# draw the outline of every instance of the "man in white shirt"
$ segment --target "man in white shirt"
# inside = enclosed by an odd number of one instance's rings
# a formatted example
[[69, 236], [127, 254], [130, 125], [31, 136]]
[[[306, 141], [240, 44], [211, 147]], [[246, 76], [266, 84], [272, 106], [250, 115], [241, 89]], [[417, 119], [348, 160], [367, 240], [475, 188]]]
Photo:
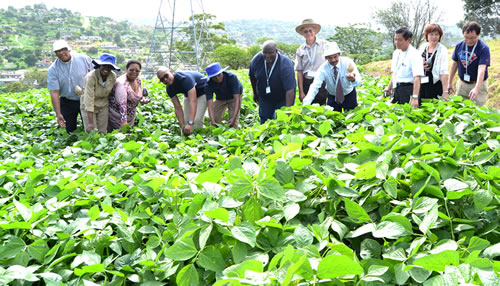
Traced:
[[413, 34], [407, 27], [402, 27], [395, 31], [394, 43], [397, 49], [393, 53], [391, 69], [393, 74], [390, 82], [384, 90], [385, 96], [390, 96], [393, 88], [395, 88], [394, 95], [392, 102], [400, 104], [410, 103], [412, 107], [419, 107], [418, 103], [420, 86], [420, 77], [424, 75], [424, 71], [421, 57], [419, 52], [410, 44]]
[[361, 85], [361, 76], [353, 60], [347, 57], [341, 57], [341, 52], [336, 42], [326, 43], [324, 55], [327, 61], [321, 65], [316, 76], [313, 81], [306, 96], [303, 101], [304, 105], [312, 103], [318, 93], [318, 92], [324, 81], [326, 84], [326, 89], [328, 93], [328, 98], [327, 105], [333, 107], [335, 111], [338, 111], [354, 109], [357, 105], [357, 95], [355, 87]]

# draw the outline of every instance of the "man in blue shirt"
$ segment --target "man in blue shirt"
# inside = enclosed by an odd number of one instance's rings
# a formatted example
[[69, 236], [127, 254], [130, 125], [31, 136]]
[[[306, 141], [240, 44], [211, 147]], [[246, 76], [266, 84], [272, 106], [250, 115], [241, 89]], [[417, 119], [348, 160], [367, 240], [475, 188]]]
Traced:
[[459, 80], [457, 82], [457, 95], [462, 96], [463, 98], [472, 100], [479, 106], [485, 105], [488, 97], [488, 66], [490, 66], [490, 51], [488, 45], [479, 39], [481, 27], [478, 23], [473, 21], [465, 24], [462, 29], [464, 40], [457, 44], [452, 55], [452, 62], [448, 84], [448, 91], [450, 94], [454, 91], [452, 83], [455, 75], [458, 69]]
[[328, 98], [327, 105], [333, 107], [335, 111], [339, 111], [353, 109], [357, 106], [357, 95], [355, 87], [361, 85], [361, 76], [354, 62], [349, 58], [340, 56], [341, 52], [338, 46], [335, 42], [325, 44], [325, 50], [324, 55], [327, 61], [321, 65], [318, 70], [319, 74], [315, 77], [303, 102], [304, 105], [312, 103], [323, 83], [326, 82], [326, 89], [328, 93]]
[[292, 61], [284, 55], [278, 53], [275, 41], [265, 41], [262, 52], [255, 55], [250, 64], [249, 75], [253, 91], [254, 100], [259, 106], [260, 123], [262, 124], [269, 119], [275, 119], [275, 111], [283, 106], [291, 106], [294, 104], [296, 91], [296, 83], [294, 73], [294, 66]]
[[77, 127], [77, 120], [80, 113], [80, 97], [83, 93], [85, 77], [88, 72], [94, 69], [92, 61], [88, 56], [71, 51], [71, 49], [67, 42], [63, 40], [56, 40], [53, 45], [53, 50], [58, 59], [50, 66], [48, 72], [47, 87], [50, 92], [52, 104], [56, 115], [57, 122], [59, 126], [65, 128], [68, 133], [73, 132]]
[[[207, 100], [209, 117], [213, 126], [221, 122], [227, 107], [229, 115], [228, 123], [229, 127], [238, 128], [239, 122], [239, 116], [241, 105], [241, 99], [243, 88], [241, 83], [235, 74], [224, 69], [222, 69], [219, 63], [214, 63], [206, 67], [206, 72], [209, 79], [205, 87], [205, 93]], [[217, 97], [214, 104], [213, 97], [214, 92]]]
[[[205, 87], [207, 80], [201, 73], [195, 72], [175, 72], [164, 67], [162, 67], [157, 72], [157, 76], [160, 81], [166, 85], [166, 90], [168, 95], [172, 100], [174, 106], [174, 110], [184, 134], [189, 135], [193, 132], [193, 128], [202, 128], [205, 112], [207, 107], [207, 103], [205, 93]], [[182, 108], [177, 94], [184, 94], [184, 107]]]

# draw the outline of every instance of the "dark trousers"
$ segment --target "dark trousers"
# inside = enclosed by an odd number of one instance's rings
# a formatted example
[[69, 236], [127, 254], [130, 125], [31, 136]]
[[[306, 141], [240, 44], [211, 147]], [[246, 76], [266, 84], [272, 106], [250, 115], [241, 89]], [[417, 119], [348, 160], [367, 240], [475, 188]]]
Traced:
[[[312, 102], [312, 104], [317, 103], [321, 105], [325, 105], [328, 97], [328, 93], [326, 89], [326, 84], [324, 81], [318, 92], [315, 98]], [[309, 79], [305, 77], [303, 77], [303, 90], [306, 96], [308, 92], [310, 87], [314, 79]]]
[[441, 80], [437, 81], [434, 85], [433, 80], [431, 75], [429, 78], [430, 82], [429, 83], [421, 84], [419, 94], [419, 106], [422, 98], [432, 99], [436, 99], [439, 97], [437, 96], [442, 96], [443, 92], [442, 84]]
[[70, 100], [63, 97], [61, 97], [60, 100], [60, 109], [63, 116], [66, 122], [66, 130], [69, 134], [70, 133], [77, 129], [77, 124], [78, 116], [80, 113], [80, 102], [78, 101]]
[[392, 103], [396, 103], [401, 104], [409, 103], [413, 92], [413, 83], [401, 83], [396, 86]]
[[336, 111], [342, 112], [342, 109], [346, 110], [350, 110], [353, 109], [358, 106], [357, 101], [357, 93], [355, 87], [350, 93], [344, 96], [344, 101], [341, 105], [335, 101], [335, 96], [330, 94], [328, 94], [328, 105], [334, 108], [335, 112]]
[[265, 101], [261, 96], [259, 99], [259, 109], [260, 123], [262, 124], [266, 121], [270, 119], [275, 119], [275, 111], [281, 107], [286, 105], [286, 100], [284, 99], [280, 101], [275, 102], [273, 101]]

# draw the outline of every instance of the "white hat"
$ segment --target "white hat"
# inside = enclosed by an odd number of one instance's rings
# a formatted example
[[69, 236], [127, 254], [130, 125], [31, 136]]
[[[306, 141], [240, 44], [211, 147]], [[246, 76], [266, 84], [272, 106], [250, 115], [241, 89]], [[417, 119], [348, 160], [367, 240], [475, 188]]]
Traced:
[[53, 47], [53, 52], [55, 52], [65, 48], [69, 50], [71, 50], [71, 49], [68, 43], [64, 40], [58, 40], [54, 42]]
[[341, 52], [336, 42], [330, 42], [326, 44], [325, 45], [324, 52], [323, 54], [325, 57], [339, 53], [340, 54]]

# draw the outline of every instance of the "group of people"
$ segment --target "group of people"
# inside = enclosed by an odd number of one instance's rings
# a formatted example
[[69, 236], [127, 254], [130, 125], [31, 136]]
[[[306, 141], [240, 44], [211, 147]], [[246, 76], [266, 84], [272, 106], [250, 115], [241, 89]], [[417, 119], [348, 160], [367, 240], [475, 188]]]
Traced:
[[[328, 105], [337, 111], [354, 109], [358, 105], [356, 87], [361, 86], [361, 75], [353, 60], [343, 55], [337, 43], [315, 37], [322, 27], [311, 19], [305, 19], [295, 30], [305, 38], [305, 42], [297, 49], [295, 63], [279, 51], [274, 41], [265, 41], [262, 50], [254, 56], [250, 63], [249, 74], [254, 100], [259, 106], [260, 123], [275, 118], [275, 111], [283, 106], [294, 106], [297, 84], [299, 91], [299, 100], [306, 104]], [[65, 127], [69, 133], [76, 129], [77, 115], [81, 113], [86, 132], [95, 129], [102, 133], [118, 129], [126, 125], [134, 126], [135, 110], [139, 103], [147, 104], [150, 100], [140, 78], [141, 63], [131, 59], [126, 66], [126, 73], [117, 78], [116, 71], [121, 70], [115, 65], [116, 58], [109, 54], [102, 54], [98, 60], [92, 60], [87, 56], [73, 52], [64, 40], [54, 42], [54, 49], [57, 59], [48, 70], [48, 86], [59, 126]], [[437, 98], [441, 96], [446, 100], [455, 91], [452, 82], [458, 70], [457, 95], [474, 101], [480, 106], [486, 103], [488, 92], [487, 82], [490, 59], [489, 47], [479, 39], [481, 27], [477, 22], [468, 22], [463, 27], [464, 40], [457, 44], [453, 53], [451, 68], [448, 73], [448, 49], [440, 43], [444, 32], [438, 24], [430, 24], [425, 27], [424, 34], [426, 43], [419, 51], [411, 45], [412, 33], [406, 26], [395, 31], [394, 42], [396, 49], [393, 54], [391, 67], [392, 75], [390, 82], [383, 92], [387, 96], [393, 95], [392, 103], [404, 104], [408, 103], [415, 108], [420, 105], [423, 98]], [[176, 116], [185, 136], [191, 134], [195, 128], [202, 128], [207, 108], [211, 125], [221, 123], [228, 109], [227, 125], [238, 129], [243, 89], [242, 84], [236, 75], [216, 62], [206, 67], [206, 76], [198, 72], [173, 71], [165, 67], [158, 68], [157, 79], [166, 86], [166, 93], [172, 100]], [[184, 95], [183, 107], [179, 99], [179, 93]]]

